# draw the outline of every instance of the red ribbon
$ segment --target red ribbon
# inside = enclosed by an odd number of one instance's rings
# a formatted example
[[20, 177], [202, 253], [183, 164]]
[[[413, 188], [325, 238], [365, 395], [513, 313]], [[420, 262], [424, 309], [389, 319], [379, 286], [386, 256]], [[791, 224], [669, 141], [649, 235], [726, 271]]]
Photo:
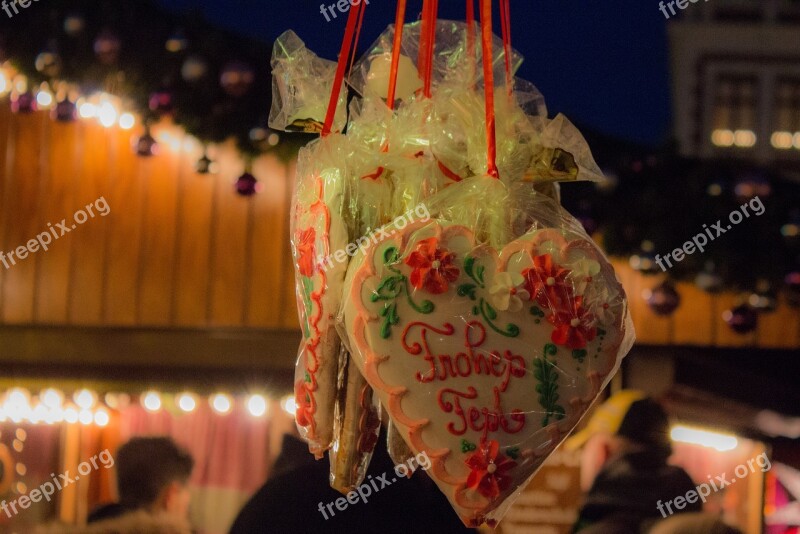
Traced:
[[506, 77], [506, 87], [509, 98], [512, 94], [511, 58], [512, 55], [511, 40], [510, 6], [509, 0], [500, 0], [500, 9], [502, 32], [502, 36], [504, 48], [505, 69]]
[[406, 0], [398, 0], [395, 21], [395, 31], [393, 43], [389, 84], [389, 89], [387, 99], [387, 103], [390, 109], [393, 110], [396, 91], [396, 86], [402, 39], [402, 34], [405, 16], [406, 4]]
[[470, 72], [471, 80], [474, 80], [476, 67], [475, 35], [474, 32], [475, 21], [474, 0], [467, 0], [466, 9], [467, 41], [467, 51], [468, 61], [470, 68]]
[[342, 43], [338, 60], [337, 67], [328, 107], [324, 124], [320, 135], [324, 137], [330, 134], [334, 119], [341, 88], [350, 54], [351, 47], [353, 46], [353, 39], [361, 11], [364, 7], [364, 2], [359, 2], [359, 4], [354, 5], [349, 13], [344, 37]]
[[487, 174], [495, 178], [499, 178], [499, 173], [496, 164], [496, 142], [494, 100], [493, 55], [492, 46], [492, 21], [491, 0], [481, 0], [481, 27], [483, 52], [482, 57], [483, 62], [487, 144]]

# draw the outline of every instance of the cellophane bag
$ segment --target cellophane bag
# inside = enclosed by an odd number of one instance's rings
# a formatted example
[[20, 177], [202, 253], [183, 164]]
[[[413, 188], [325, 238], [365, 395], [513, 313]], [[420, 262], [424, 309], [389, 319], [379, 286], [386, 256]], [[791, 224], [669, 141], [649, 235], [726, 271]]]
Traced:
[[[314, 150], [329, 145], [337, 147], [298, 166], [298, 189], [314, 190], [314, 180], [330, 185], [296, 203], [312, 205], [321, 197], [330, 213], [336, 212], [344, 237], [333, 239], [332, 224], [319, 246], [325, 255], [344, 245], [346, 277], [324, 281], [337, 317], [326, 316], [328, 332], [334, 322], [349, 373], [359, 372], [367, 391], [390, 418], [392, 456], [426, 455], [431, 463], [428, 472], [466, 525], [496, 524], [544, 461], [567, 436], [614, 374], [635, 339], [626, 297], [610, 263], [578, 221], [557, 204], [554, 182], [603, 179], [583, 137], [563, 115], [548, 119], [543, 99], [534, 86], [513, 76], [522, 58], [515, 51], [506, 72], [501, 40], [493, 38], [495, 148], [498, 173], [490, 173], [491, 166], [479, 38], [474, 62], [467, 52], [467, 25], [453, 21], [438, 21], [432, 58], [433, 93], [429, 99], [419, 91], [417, 64], [420, 31], [409, 24], [403, 34], [395, 110], [388, 110], [385, 93], [386, 57], [390, 53], [394, 28], [390, 26], [357, 64], [349, 83], [357, 93], [345, 134], [322, 139]], [[350, 449], [350, 473], [363, 476], [366, 459], [358, 454], [359, 435], [353, 434], [335, 446], [337, 455]], [[362, 397], [342, 392], [336, 414], [358, 405], [368, 406]], [[313, 312], [317, 285], [298, 304]], [[293, 228], [293, 242], [303, 243], [303, 234]], [[337, 488], [359, 483], [359, 476], [351, 477]]]

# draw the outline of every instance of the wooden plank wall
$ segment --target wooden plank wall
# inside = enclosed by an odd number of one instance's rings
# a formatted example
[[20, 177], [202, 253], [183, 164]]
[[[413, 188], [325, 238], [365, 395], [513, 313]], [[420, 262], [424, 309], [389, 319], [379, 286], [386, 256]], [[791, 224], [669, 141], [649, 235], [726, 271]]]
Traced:
[[0, 264], [0, 324], [29, 324], [103, 326], [296, 328], [297, 322], [294, 300], [285, 288], [293, 286], [288, 237], [288, 209], [293, 168], [268, 155], [255, 160], [252, 171], [262, 185], [261, 193], [247, 199], [234, 193], [233, 182], [244, 170], [244, 164], [231, 144], [213, 147], [211, 156], [219, 162], [219, 174], [199, 175], [193, 170], [202, 148], [177, 128], [164, 124], [153, 132], [162, 141], [159, 154], [152, 158], [137, 157], [132, 150], [132, 141], [142, 130], [107, 129], [88, 119], [65, 125], [51, 120], [44, 111], [24, 116], [10, 113], [6, 102], [0, 102], [0, 251], [11, 251], [66, 218], [71, 227], [74, 213], [103, 196], [111, 210], [108, 215], [91, 218], [51, 244], [48, 251], [39, 250], [7, 269]]
[[[296, 328], [297, 324], [288, 237], [288, 211], [294, 167], [267, 155], [254, 161], [252, 171], [262, 185], [262, 192], [248, 199], [235, 195], [232, 183], [245, 166], [231, 145], [218, 146], [211, 155], [219, 164], [218, 175], [197, 175], [192, 167], [201, 154], [201, 147], [176, 128], [164, 124], [153, 133], [163, 141], [158, 156], [144, 159], [133, 154], [130, 142], [141, 130], [105, 129], [93, 120], [61, 125], [49, 119], [45, 111], [29, 115], [10, 114], [7, 102], [0, 103], [0, 250], [6, 251], [23, 244], [41, 232], [102, 196], [111, 208], [109, 216], [92, 218], [52, 244], [49, 251], [34, 254], [7, 270], [0, 265], [0, 324], [108, 326]], [[757, 332], [744, 336], [733, 333], [721, 319], [722, 312], [736, 301], [735, 294], [708, 295], [690, 284], [678, 285], [684, 301], [676, 313], [667, 319], [653, 314], [640, 294], [659, 283], [659, 277], [642, 277], [621, 260], [615, 262], [629, 297], [640, 343], [662, 345], [800, 347], [800, 314], [783, 303], [778, 311], [762, 317]]]

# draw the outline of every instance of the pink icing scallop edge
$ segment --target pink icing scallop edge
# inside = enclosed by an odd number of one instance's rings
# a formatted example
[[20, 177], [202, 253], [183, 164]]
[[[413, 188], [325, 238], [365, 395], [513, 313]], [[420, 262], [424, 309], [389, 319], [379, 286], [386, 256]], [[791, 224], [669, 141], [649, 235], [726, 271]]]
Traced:
[[[326, 307], [323, 303], [327, 287], [325, 273], [320, 271], [321, 284], [318, 289], [316, 279], [312, 282], [315, 290], [310, 295], [312, 301], [316, 302], [318, 310], [317, 314], [308, 317], [310, 325], [312, 324], [315, 335], [304, 340], [304, 349], [301, 354], [304, 359], [304, 368], [313, 379], [314, 388], [305, 390], [308, 392], [312, 408], [311, 413], [313, 423], [309, 425], [307, 437], [310, 451], [315, 457], [320, 458], [330, 445], [317, 442], [318, 436], [316, 430], [318, 423], [317, 403], [315, 393], [320, 387], [316, 374], [321, 365], [317, 351], [321, 350], [323, 329], [318, 325], [324, 321]], [[326, 245], [325, 256], [330, 253], [330, 240], [331, 211], [323, 200], [322, 190], [324, 186], [321, 177], [317, 177], [314, 186], [316, 193], [316, 198], [305, 213], [322, 215], [322, 223], [321, 238]], [[313, 371], [308, 365], [309, 351], [316, 360]], [[312, 222], [311, 226], [318, 227], [319, 217]], [[295, 213], [296, 220], [300, 218], [300, 213]]]
[[[477, 505], [463, 501], [462, 496], [466, 486], [466, 477], [456, 477], [447, 471], [445, 460], [451, 452], [450, 448], [433, 449], [422, 439], [422, 430], [430, 423], [430, 419], [413, 419], [406, 415], [401, 407], [402, 397], [410, 391], [405, 386], [391, 386], [384, 381], [378, 371], [378, 366], [391, 355], [379, 355], [370, 349], [366, 339], [366, 323], [378, 320], [378, 316], [370, 313], [361, 300], [361, 290], [365, 281], [376, 274], [372, 252], [378, 245], [371, 242], [364, 252], [365, 260], [357, 270], [352, 280], [350, 297], [357, 311], [353, 324], [354, 342], [364, 359], [364, 372], [372, 387], [387, 394], [389, 398], [388, 410], [393, 420], [408, 428], [409, 439], [417, 452], [425, 452], [431, 460], [431, 468], [438, 479], [452, 487], [456, 503], [463, 509], [481, 511], [471, 516], [459, 515], [466, 525], [474, 526], [483, 523], [487, 514], [503, 502], [500, 498], [482, 505]], [[623, 309], [615, 329], [620, 332], [612, 350], [605, 352], [609, 354], [608, 369], [603, 373], [594, 370], [586, 376], [592, 388], [585, 398], [576, 397], [569, 400], [574, 409], [574, 415], [568, 422], [569, 431], [561, 431], [558, 423], [552, 423], [543, 429], [551, 434], [550, 446], [529, 453], [536, 457], [547, 457], [560, 443], [578, 422], [599, 393], [603, 380], [613, 369], [616, 362], [616, 355], [623, 337], [622, 327], [627, 312]], [[581, 241], [567, 242], [558, 230], [546, 229], [536, 234], [536, 238], [530, 241], [518, 239], [506, 245], [499, 254], [492, 254], [498, 266], [505, 269], [509, 258], [515, 253], [521, 251], [531, 252], [533, 248], [542, 242], [550, 240], [561, 244], [561, 250], [567, 252], [573, 244]], [[433, 221], [436, 226], [434, 236], [439, 240], [463, 234], [476, 249], [473, 231], [458, 225], [448, 226], [443, 229], [440, 223]], [[433, 223], [418, 221], [394, 233], [390, 239], [379, 242], [381, 245], [391, 241], [404, 249], [412, 233]], [[613, 273], [613, 269], [604, 258], [600, 258], [593, 244], [590, 249], [603, 268], [606, 278], [618, 286], [621, 295], [625, 294]]]

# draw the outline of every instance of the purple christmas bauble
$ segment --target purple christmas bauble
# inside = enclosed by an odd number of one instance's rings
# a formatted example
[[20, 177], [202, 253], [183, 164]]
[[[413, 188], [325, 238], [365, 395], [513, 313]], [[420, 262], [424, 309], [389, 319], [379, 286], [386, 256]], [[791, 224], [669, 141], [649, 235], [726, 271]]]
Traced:
[[671, 315], [680, 305], [681, 297], [673, 285], [668, 282], [664, 282], [645, 294], [648, 305], [652, 311], [658, 315], [665, 316]]
[[121, 41], [114, 33], [108, 30], [103, 30], [97, 37], [94, 42], [94, 51], [97, 57], [100, 62], [107, 65], [116, 63], [118, 59], [121, 46]]
[[740, 334], [745, 334], [751, 332], [756, 329], [758, 321], [758, 313], [751, 307], [745, 304], [723, 312], [723, 319], [731, 329]]
[[173, 97], [172, 92], [165, 90], [159, 90], [151, 93], [149, 100], [149, 108], [153, 111], [158, 113], [167, 114], [172, 112], [174, 108], [173, 105]]
[[58, 102], [53, 108], [51, 112], [51, 117], [58, 122], [74, 122], [77, 118], [77, 109], [75, 103], [67, 99]]
[[257, 179], [251, 174], [246, 172], [238, 178], [235, 183], [235, 188], [238, 195], [245, 196], [253, 196], [257, 191]]
[[19, 94], [12, 98], [11, 103], [11, 110], [15, 113], [30, 113], [36, 111], [36, 100], [32, 92], [29, 91], [24, 93]]

